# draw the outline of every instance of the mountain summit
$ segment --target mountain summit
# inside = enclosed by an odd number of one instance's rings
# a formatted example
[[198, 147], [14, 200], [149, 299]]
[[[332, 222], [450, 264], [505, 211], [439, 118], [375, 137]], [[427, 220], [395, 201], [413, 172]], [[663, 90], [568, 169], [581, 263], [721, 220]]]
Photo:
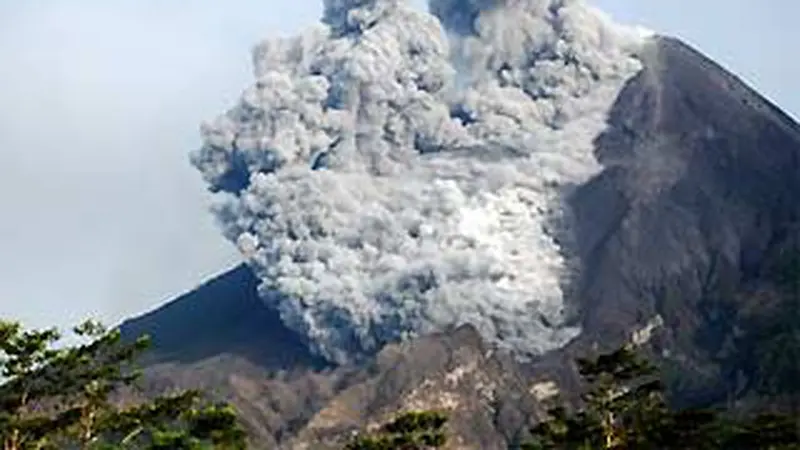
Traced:
[[205, 145], [191, 157], [212, 188], [228, 199], [216, 209], [227, 237], [240, 245], [246, 264], [155, 312], [122, 324], [123, 334], [153, 333], [156, 347], [149, 370], [154, 384], [209, 385], [237, 403], [266, 447], [302, 448], [346, 430], [380, 421], [393, 411], [421, 406], [453, 409], [459, 448], [505, 449], [537, 413], [542, 392], [571, 391], [572, 356], [634, 339], [642, 341], [673, 375], [670, 386], [680, 401], [705, 404], [741, 398], [755, 385], [754, 346], [747, 332], [764, 312], [800, 302], [799, 278], [781, 276], [800, 253], [800, 126], [730, 73], [680, 41], [620, 26], [580, 1], [432, 1], [428, 15], [397, 1], [327, 1], [321, 27], [298, 38], [265, 42], [255, 49], [256, 81], [237, 106], [204, 128]]

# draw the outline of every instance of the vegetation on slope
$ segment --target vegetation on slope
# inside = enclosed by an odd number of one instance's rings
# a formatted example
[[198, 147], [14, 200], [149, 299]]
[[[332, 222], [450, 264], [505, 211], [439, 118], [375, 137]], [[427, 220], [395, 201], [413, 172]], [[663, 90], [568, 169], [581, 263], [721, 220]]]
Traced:
[[[200, 391], [182, 391], [140, 402], [122, 401], [135, 391], [139, 374], [132, 363], [148, 344], [146, 337], [132, 343], [123, 342], [118, 331], [109, 331], [92, 321], [75, 328], [75, 333], [87, 342], [75, 346], [57, 347], [60, 336], [55, 330], [24, 330], [18, 323], [0, 322], [0, 368], [4, 382], [0, 384], [0, 437], [4, 450], [79, 448], [79, 449], [200, 449], [201, 448], [246, 449], [246, 438], [230, 406], [203, 403]], [[525, 450], [583, 449], [637, 450], [662, 449], [800, 449], [800, 418], [794, 410], [788, 414], [761, 414], [743, 418], [718, 409], [672, 409], [666, 401], [665, 390], [655, 368], [628, 346], [593, 359], [578, 359], [580, 371], [586, 388], [579, 408], [554, 403], [548, 417], [532, 430], [533, 439], [521, 447]], [[345, 450], [428, 450], [443, 447], [447, 442], [445, 427], [448, 418], [438, 411], [405, 412], [373, 433], [357, 436], [346, 445]], [[759, 386], [778, 395], [795, 369], [793, 363], [764, 366], [771, 368]], [[779, 352], [793, 352], [795, 342], [781, 337]], [[791, 338], [797, 327], [778, 328], [775, 333], [790, 333]]]
[[[539, 423], [531, 432], [534, 437], [522, 446], [521, 450], [711, 450], [715, 449], [736, 450], [781, 450], [800, 449], [800, 417], [795, 415], [762, 414], [745, 418], [735, 418], [722, 410], [702, 409], [673, 410], [667, 403], [663, 385], [654, 367], [636, 353], [632, 347], [626, 346], [616, 351], [591, 359], [577, 360], [587, 388], [582, 397], [582, 407], [572, 410], [566, 405], [554, 405], [549, 412], [549, 418]], [[430, 411], [403, 414], [375, 433], [357, 437], [346, 446], [344, 450], [426, 450], [443, 447], [447, 440], [443, 430], [447, 418], [440, 413]]]
[[[521, 447], [525, 450], [564, 449], [648, 450], [653, 449], [800, 449], [800, 334], [800, 254], [789, 253], [770, 272], [774, 287], [765, 298], [750, 303], [751, 307], [737, 311], [734, 325], [740, 328], [728, 359], [723, 361], [723, 371], [740, 373], [745, 385], [737, 390], [760, 398], [761, 408], [741, 408], [738, 402], [730, 402], [725, 409], [676, 408], [667, 401], [665, 385], [656, 369], [629, 345], [598, 357], [577, 360], [584, 387], [579, 405], [554, 402], [547, 418], [531, 430], [532, 439]], [[56, 330], [25, 330], [17, 323], [0, 321], [0, 439], [5, 450], [72, 448], [79, 449], [193, 449], [206, 448], [245, 449], [247, 439], [234, 411], [229, 405], [204, 403], [201, 391], [180, 391], [147, 399], [137, 393], [138, 372], [133, 363], [149, 345], [148, 339], [123, 339], [118, 330], [109, 331], [91, 320], [73, 329], [82, 343], [72, 346], [59, 345], [61, 337]], [[347, 444], [345, 450], [428, 450], [447, 446], [446, 415], [433, 410], [403, 413], [376, 431], [358, 436]]]
[[705, 449], [748, 450], [765, 449], [800, 449], [800, 418], [794, 415], [764, 414], [743, 418], [733, 416], [722, 410], [688, 408], [679, 410], [671, 409], [667, 402], [663, 384], [657, 375], [657, 370], [630, 347], [626, 346], [614, 352], [593, 359], [577, 360], [582, 374], [588, 390], [582, 395], [583, 407], [569, 414], [565, 406], [556, 406], [550, 410], [550, 418], [533, 429], [534, 440], [524, 446], [524, 450], [567, 449], [664, 450], [675, 449], [696, 450]]
[[378, 433], [357, 437], [345, 446], [345, 450], [427, 450], [441, 448], [447, 443], [447, 439], [444, 428], [448, 418], [443, 413], [434, 411], [413, 411], [402, 414], [382, 427]]

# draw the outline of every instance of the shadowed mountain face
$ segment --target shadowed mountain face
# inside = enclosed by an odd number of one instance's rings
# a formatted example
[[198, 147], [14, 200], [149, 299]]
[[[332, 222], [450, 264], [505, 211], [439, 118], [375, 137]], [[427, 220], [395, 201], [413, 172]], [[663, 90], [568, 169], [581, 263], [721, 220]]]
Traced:
[[608, 129], [597, 141], [596, 154], [606, 169], [579, 190], [571, 201], [578, 220], [578, 239], [584, 271], [578, 299], [585, 331], [582, 341], [615, 342], [658, 314], [664, 322], [663, 332], [655, 342], [672, 356], [668, 359], [699, 371], [710, 388], [720, 378], [711, 362], [733, 334], [742, 312], [759, 292], [778, 289], [770, 274], [781, 259], [800, 250], [800, 126], [720, 67], [677, 40], [661, 38], [644, 51], [645, 69], [626, 86], [612, 111]]
[[194, 290], [145, 315], [124, 322], [120, 327], [124, 338], [134, 339], [143, 334], [149, 334], [152, 338], [154, 351], [148, 355], [148, 363], [171, 362], [190, 364], [223, 354], [228, 354], [243, 358], [254, 364], [274, 370], [301, 367], [311, 367], [320, 364], [307, 350], [300, 337], [283, 325], [277, 312], [266, 307], [257, 294], [258, 281], [250, 269], [243, 265], [213, 279]]
[[799, 303], [797, 279], [779, 281], [775, 269], [800, 251], [800, 126], [717, 65], [675, 39], [656, 38], [642, 51], [643, 70], [624, 87], [609, 117], [609, 128], [596, 140], [596, 153], [604, 171], [577, 190], [571, 199], [582, 270], [572, 301], [579, 312], [584, 332], [570, 345], [524, 367], [501, 355], [492, 354], [470, 326], [387, 347], [367, 363], [324, 369], [310, 354], [301, 339], [282, 325], [276, 312], [266, 308], [256, 295], [256, 280], [245, 267], [239, 267], [162, 308], [122, 325], [123, 333], [131, 337], [146, 331], [154, 336], [155, 349], [149, 362], [153, 386], [181, 385], [208, 386], [240, 407], [247, 423], [266, 448], [300, 448], [336, 433], [380, 421], [394, 410], [413, 407], [439, 407], [460, 411], [452, 424], [459, 448], [500, 448], [517, 438], [535, 412], [542, 379], [554, 381], [569, 393], [575, 380], [569, 360], [576, 354], [617, 345], [648, 324], [658, 323], [648, 347], [662, 359], [677, 398], [686, 403], [708, 403], [743, 394], [758, 370], [751, 357], [758, 352], [744, 331], [761, 312]]
[[729, 74], [678, 41], [662, 38], [645, 51], [646, 68], [623, 90], [611, 114], [608, 130], [598, 139], [596, 154], [606, 170], [579, 190], [571, 202], [578, 218], [578, 237], [585, 270], [581, 298], [587, 328], [604, 329], [602, 310], [613, 303], [614, 314], [651, 315], [658, 311], [659, 288], [679, 285], [689, 297], [699, 297], [710, 276], [725, 270], [739, 273], [739, 277], [755, 276], [769, 251], [783, 242], [796, 244], [799, 203], [796, 199], [800, 187], [800, 127]]

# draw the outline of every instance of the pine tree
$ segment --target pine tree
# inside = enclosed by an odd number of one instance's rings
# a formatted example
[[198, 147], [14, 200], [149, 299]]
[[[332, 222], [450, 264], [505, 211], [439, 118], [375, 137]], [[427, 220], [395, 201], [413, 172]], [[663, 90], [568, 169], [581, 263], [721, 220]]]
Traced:
[[655, 375], [655, 369], [635, 353], [631, 347], [626, 346], [612, 353], [599, 356], [595, 359], [578, 359], [579, 372], [590, 388], [581, 396], [585, 407], [572, 416], [568, 415], [564, 407], [556, 407], [550, 410], [550, 419], [541, 423], [532, 430], [534, 441], [523, 448], [528, 449], [624, 449], [636, 444], [654, 441], [661, 431], [659, 425], [664, 421], [666, 408], [661, 382]]
[[385, 425], [376, 434], [357, 437], [345, 447], [345, 450], [426, 450], [440, 448], [444, 446], [447, 440], [444, 430], [447, 418], [444, 414], [432, 411], [422, 411], [418, 412], [409, 412], [401, 415]]
[[56, 329], [25, 330], [19, 323], [0, 321], [0, 410], [0, 438], [4, 450], [71, 448], [90, 449], [148, 448], [192, 449], [213, 447], [236, 449], [245, 448], [245, 436], [237, 422], [235, 412], [228, 406], [203, 403], [201, 393], [196, 391], [183, 391], [124, 407], [117, 401], [120, 394], [135, 391], [141, 374], [134, 365], [135, 359], [150, 345], [146, 336], [131, 343], [123, 341], [118, 330], [107, 330], [97, 322], [87, 321], [73, 330], [83, 343], [73, 346], [57, 346], [62, 336]]
[[594, 449], [633, 450], [711, 450], [715, 449], [738, 450], [779, 450], [800, 449], [800, 438], [795, 427], [796, 416], [762, 415], [745, 419], [732, 419], [719, 411], [702, 409], [688, 409], [673, 411], [667, 404], [663, 386], [654, 367], [636, 353], [632, 347], [626, 346], [616, 351], [591, 359], [578, 360], [580, 372], [588, 388], [582, 397], [584, 406], [574, 414], [568, 414], [564, 407], [558, 406], [550, 410], [550, 418], [537, 425], [532, 431], [533, 441], [523, 446], [523, 450], [585, 450]]

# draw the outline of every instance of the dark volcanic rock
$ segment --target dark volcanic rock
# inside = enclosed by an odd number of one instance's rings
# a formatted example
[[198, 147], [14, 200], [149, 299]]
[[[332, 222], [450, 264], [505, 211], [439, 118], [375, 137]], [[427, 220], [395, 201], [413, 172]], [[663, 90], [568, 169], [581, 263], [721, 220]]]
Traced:
[[585, 332], [581, 341], [615, 344], [658, 313], [666, 324], [658, 345], [682, 365], [707, 374], [710, 389], [718, 375], [710, 365], [715, 350], [733, 330], [736, 311], [744, 307], [735, 298], [748, 299], [746, 293], [771, 284], [764, 274], [776, 255], [799, 251], [800, 200], [800, 125], [707, 58], [675, 39], [658, 38], [642, 52], [646, 68], [626, 86], [612, 110], [607, 131], [597, 139], [596, 154], [605, 168], [600, 175], [578, 190], [572, 201], [578, 224], [578, 239], [584, 270], [578, 298]]
[[291, 369], [302, 367], [319, 367], [322, 363], [313, 357], [300, 337], [283, 324], [277, 311], [267, 308], [258, 295], [257, 288], [259, 281], [248, 267], [241, 265], [211, 280], [194, 290], [147, 314], [126, 321], [119, 327], [124, 338], [132, 339], [144, 334], [151, 335], [154, 350], [148, 354], [148, 363], [166, 362], [195, 363], [223, 354], [237, 355], [259, 366], [270, 370]]

